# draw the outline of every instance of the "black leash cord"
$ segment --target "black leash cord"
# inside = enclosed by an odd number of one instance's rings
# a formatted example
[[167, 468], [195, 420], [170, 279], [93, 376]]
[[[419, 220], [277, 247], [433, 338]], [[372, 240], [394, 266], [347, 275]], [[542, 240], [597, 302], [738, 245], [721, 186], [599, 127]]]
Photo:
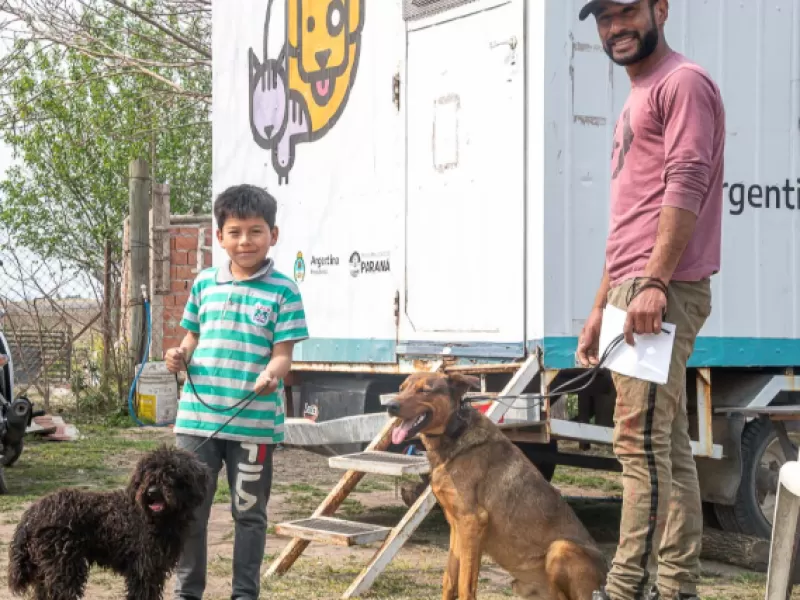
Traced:
[[[195, 453], [204, 445], [217, 435], [251, 404], [260, 394], [264, 387], [255, 389], [232, 406], [220, 409], [213, 406], [204, 401], [197, 391], [194, 385], [193, 380], [190, 374], [189, 365], [184, 355], [181, 356], [186, 370], [188, 383], [191, 388], [194, 395], [201, 404], [210, 410], [217, 413], [226, 413], [237, 408], [239, 409], [224, 423], [218, 428], [208, 437], [203, 440], [199, 445], [194, 448]], [[177, 384], [178, 378], [176, 373], [176, 382]]]
[[[564, 383], [547, 394], [534, 394], [535, 402], [524, 407], [533, 408], [540, 406], [545, 398], [577, 393], [587, 389], [595, 380], [601, 369], [613, 351], [623, 342], [625, 337], [623, 333], [614, 338], [605, 350], [597, 364]], [[657, 278], [647, 278], [635, 278], [633, 285], [629, 289], [626, 299], [628, 306], [636, 296], [647, 289], [659, 289], [668, 298], [668, 287], [663, 281]], [[588, 381], [580, 387], [573, 389], [566, 389], [568, 385], [573, 385], [588, 377]], [[502, 402], [499, 397], [494, 400], [507, 407], [520, 407], [516, 401], [510, 404]], [[637, 285], [640, 279], [645, 279], [644, 285]], [[664, 309], [662, 320], [666, 320], [666, 308]], [[667, 330], [662, 327], [660, 332], [670, 334]]]
[[[635, 278], [633, 283], [628, 290], [626, 297], [626, 301], [628, 306], [632, 303], [633, 299], [646, 289], [658, 289], [663, 293], [666, 299], [668, 299], [668, 286], [665, 282], [658, 278], [652, 277], [643, 277], [639, 278]], [[666, 320], [666, 306], [662, 314], [662, 320]], [[640, 280], [644, 280], [643, 284], [639, 285]]]
[[189, 369], [189, 365], [184, 355], [182, 357], [187, 375], [187, 379], [194, 395], [203, 406], [214, 412], [221, 413], [226, 413], [235, 409], [245, 403], [250, 404], [259, 394], [263, 388], [251, 391], [250, 393], [231, 407], [219, 408], [212, 406], [202, 399], [195, 387]]

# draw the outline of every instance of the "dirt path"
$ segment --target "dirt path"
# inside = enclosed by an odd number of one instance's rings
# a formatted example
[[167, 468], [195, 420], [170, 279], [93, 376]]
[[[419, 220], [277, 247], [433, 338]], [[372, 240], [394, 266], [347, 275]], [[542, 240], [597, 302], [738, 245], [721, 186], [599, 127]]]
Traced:
[[[427, 600], [440, 598], [442, 569], [446, 559], [448, 536], [447, 525], [437, 508], [425, 521], [386, 572], [379, 577], [367, 598]], [[312, 544], [290, 572], [280, 579], [265, 581], [261, 597], [273, 600], [337, 599], [375, 551], [375, 547], [349, 549]], [[326, 458], [298, 450], [284, 450], [276, 453], [273, 495], [270, 502], [270, 523], [308, 516], [341, 474], [328, 468]], [[585, 498], [570, 501], [609, 557], [613, 554], [617, 533], [619, 504], [595, 500], [614, 494], [618, 487], [618, 476], [559, 469], [555, 482], [565, 496]], [[229, 496], [223, 473], [210, 523], [209, 548], [209, 574], [206, 600], [230, 599], [231, 560], [233, 545], [233, 529], [228, 502]], [[343, 507], [341, 512], [348, 517], [391, 526], [406, 512], [394, 479], [367, 475]], [[754, 600], [763, 598], [764, 576], [713, 563], [703, 563], [702, 599], [707, 600]], [[486, 558], [481, 572], [480, 599], [491, 600], [512, 597], [509, 576]], [[99, 600], [123, 597], [123, 590], [119, 577], [95, 569], [86, 597]], [[7, 563], [7, 544], [23, 508], [23, 504], [0, 512], [0, 573], [4, 574]], [[271, 526], [264, 569], [288, 541], [277, 537]], [[130, 460], [119, 454], [117, 460], [120, 469], [128, 468]], [[0, 600], [13, 598], [5, 589], [0, 589]], [[165, 598], [172, 598], [170, 581]], [[124, 482], [125, 477], [115, 477], [114, 482]], [[28, 460], [33, 461], [38, 457], [34, 451]], [[792, 597], [800, 599], [800, 591]]]

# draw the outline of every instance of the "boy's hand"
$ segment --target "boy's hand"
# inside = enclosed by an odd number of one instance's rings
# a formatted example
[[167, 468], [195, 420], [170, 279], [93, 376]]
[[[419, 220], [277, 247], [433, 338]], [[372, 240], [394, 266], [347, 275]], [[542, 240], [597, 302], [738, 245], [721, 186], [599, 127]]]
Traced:
[[165, 354], [165, 361], [168, 371], [175, 374], [185, 369], [185, 363], [186, 355], [184, 349], [179, 347], [168, 349]]
[[265, 369], [265, 370], [261, 372], [255, 384], [255, 390], [262, 396], [270, 395], [276, 391], [278, 386], [278, 378], [274, 376], [271, 372]]

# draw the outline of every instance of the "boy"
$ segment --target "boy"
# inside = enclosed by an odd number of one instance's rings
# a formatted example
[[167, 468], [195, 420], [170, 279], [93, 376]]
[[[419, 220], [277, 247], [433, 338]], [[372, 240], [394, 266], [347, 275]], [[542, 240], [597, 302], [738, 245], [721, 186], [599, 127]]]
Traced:
[[[245, 184], [226, 189], [215, 201], [214, 214], [218, 225], [217, 238], [230, 258], [223, 267], [204, 269], [195, 280], [180, 325], [188, 331], [179, 348], [168, 349], [165, 356], [167, 367], [174, 374], [188, 366], [191, 379], [184, 385], [174, 430], [178, 447], [194, 451], [212, 469], [213, 483], [185, 544], [177, 570], [176, 599], [201, 600], [206, 583], [207, 525], [216, 488], [216, 479], [224, 460], [231, 493], [232, 512], [235, 523], [232, 600], [257, 600], [260, 589], [260, 568], [264, 557], [267, 523], [266, 507], [270, 494], [274, 445], [283, 442], [284, 405], [282, 379], [290, 372], [293, 344], [308, 337], [301, 296], [293, 281], [274, 269], [274, 262], [266, 256], [277, 241], [279, 232], [275, 224], [277, 205], [275, 199], [264, 190]], [[247, 406], [239, 402], [254, 390], [263, 390]]]

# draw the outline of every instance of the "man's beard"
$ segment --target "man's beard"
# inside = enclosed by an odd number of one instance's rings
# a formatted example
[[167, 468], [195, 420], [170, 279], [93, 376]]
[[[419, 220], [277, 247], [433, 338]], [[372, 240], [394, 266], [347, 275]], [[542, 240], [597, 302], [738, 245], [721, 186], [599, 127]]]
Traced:
[[[656, 50], [659, 42], [659, 33], [657, 27], [653, 26], [642, 38], [640, 34], [632, 31], [621, 34], [603, 44], [605, 52], [614, 63], [620, 66], [625, 66], [634, 64], [647, 58]], [[616, 59], [613, 54], [613, 45], [614, 41], [629, 36], [633, 36], [638, 45], [638, 50], [633, 54], [622, 59]]]

